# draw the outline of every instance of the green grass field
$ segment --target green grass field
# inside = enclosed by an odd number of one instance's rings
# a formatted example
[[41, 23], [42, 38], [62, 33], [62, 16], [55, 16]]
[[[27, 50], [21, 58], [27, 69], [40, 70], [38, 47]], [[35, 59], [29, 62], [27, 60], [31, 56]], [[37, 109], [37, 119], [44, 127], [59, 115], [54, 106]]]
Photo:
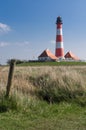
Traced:
[[72, 66], [71, 65], [53, 66], [49, 66], [49, 62], [48, 65], [44, 66], [36, 65], [38, 66], [17, 66], [16, 65], [14, 74], [13, 83], [10, 94], [9, 98], [5, 97], [6, 86], [8, 74], [8, 66], [1, 66], [0, 69], [0, 130], [53, 130], [86, 130], [86, 81], [85, 83], [86, 77], [86, 66], [84, 65], [76, 65], [76, 64]]
[[48, 103], [41, 101], [43, 102], [34, 102], [36, 103], [32, 105], [31, 103], [28, 107], [28, 108], [21, 111], [10, 111], [2, 113], [0, 113], [0, 130], [33, 130], [86, 130], [86, 107], [81, 107], [73, 103], [69, 103], [53, 104], [46, 104]]

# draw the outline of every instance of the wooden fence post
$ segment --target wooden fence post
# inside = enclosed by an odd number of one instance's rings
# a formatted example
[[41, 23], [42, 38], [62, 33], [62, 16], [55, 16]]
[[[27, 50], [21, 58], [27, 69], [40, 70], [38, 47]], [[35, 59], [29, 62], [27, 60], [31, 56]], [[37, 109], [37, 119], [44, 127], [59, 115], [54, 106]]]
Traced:
[[12, 83], [13, 76], [15, 63], [15, 60], [12, 59], [10, 63], [10, 66], [9, 71], [7, 84], [6, 89], [6, 97], [9, 97], [9, 95]]

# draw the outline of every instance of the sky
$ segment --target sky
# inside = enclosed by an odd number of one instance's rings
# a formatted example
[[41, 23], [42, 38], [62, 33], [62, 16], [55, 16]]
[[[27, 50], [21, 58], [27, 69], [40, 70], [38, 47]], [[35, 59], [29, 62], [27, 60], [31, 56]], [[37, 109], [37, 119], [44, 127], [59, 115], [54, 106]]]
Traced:
[[23, 60], [28, 60], [37, 59], [37, 58], [44, 50], [48, 48], [53, 54], [55, 54], [55, 50], [56, 30], [56, 18], [61, 15], [63, 23], [62, 29], [63, 27], [63, 34], [64, 50], [65, 54], [70, 50], [77, 56], [81, 59], [82, 59], [86, 60], [86, 0], [0, 0], [0, 64], [6, 64], [8, 60], [13, 58]]

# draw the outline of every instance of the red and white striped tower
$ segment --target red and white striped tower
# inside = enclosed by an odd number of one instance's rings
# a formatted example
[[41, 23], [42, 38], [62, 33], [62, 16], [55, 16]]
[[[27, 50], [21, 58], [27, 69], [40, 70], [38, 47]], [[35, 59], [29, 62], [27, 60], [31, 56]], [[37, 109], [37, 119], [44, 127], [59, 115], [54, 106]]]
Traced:
[[62, 20], [60, 16], [58, 16], [56, 22], [56, 43], [55, 56], [59, 58], [60, 59], [64, 59], [64, 52], [63, 41], [62, 28]]

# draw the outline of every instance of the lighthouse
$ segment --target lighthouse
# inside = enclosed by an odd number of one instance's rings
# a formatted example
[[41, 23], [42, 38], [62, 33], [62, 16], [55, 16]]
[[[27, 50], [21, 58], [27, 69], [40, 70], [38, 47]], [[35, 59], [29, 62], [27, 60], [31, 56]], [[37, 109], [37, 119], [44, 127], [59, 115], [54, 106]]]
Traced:
[[63, 25], [62, 20], [60, 16], [58, 16], [56, 22], [56, 42], [55, 55], [57, 57], [60, 59], [64, 59], [64, 53], [63, 40], [62, 27], [62, 23]]

